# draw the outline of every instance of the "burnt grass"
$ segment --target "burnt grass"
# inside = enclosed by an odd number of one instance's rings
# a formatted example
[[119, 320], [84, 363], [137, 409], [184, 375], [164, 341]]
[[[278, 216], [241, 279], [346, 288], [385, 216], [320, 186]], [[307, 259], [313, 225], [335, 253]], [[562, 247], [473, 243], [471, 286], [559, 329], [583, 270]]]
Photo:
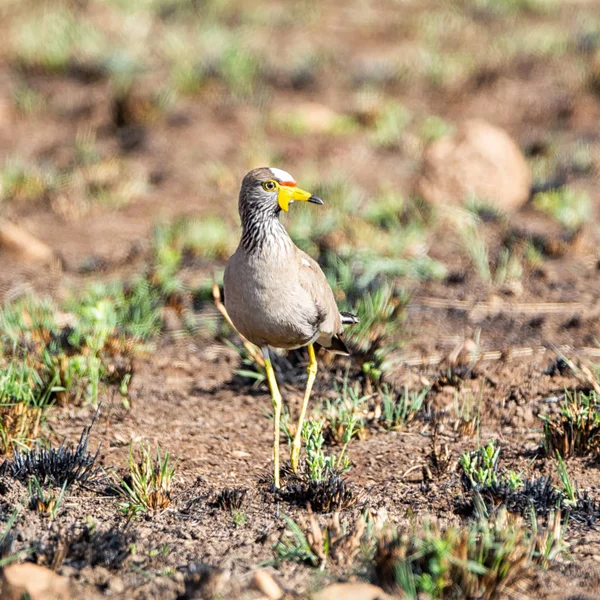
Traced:
[[[272, 161], [301, 179], [312, 172], [318, 185], [344, 180], [351, 214], [388, 191], [402, 196], [388, 226], [432, 228], [406, 254], [414, 259], [424, 252], [447, 268], [441, 279], [398, 277], [393, 282], [408, 298], [395, 339], [377, 339], [378, 347], [346, 359], [321, 353], [311, 408], [337, 396], [349, 363], [349, 381], [370, 397], [383, 382], [400, 391], [429, 389], [425, 403], [408, 424], [388, 431], [378, 425], [380, 414], [366, 414], [364, 436], [349, 442], [350, 471], [317, 482], [285, 473], [281, 490], [272, 490], [272, 427], [269, 391], [260, 378], [244, 376], [239, 340], [225, 328], [203, 290], [222, 274], [225, 255], [182, 257], [175, 294], [191, 300], [161, 308], [162, 331], [133, 353], [105, 356], [109, 386], [101, 386], [98, 409], [84, 402], [74, 405], [65, 394], [46, 414], [43, 443], [0, 459], [0, 559], [32, 561], [69, 578], [73, 598], [260, 598], [250, 583], [257, 569], [268, 569], [289, 598], [302, 598], [332, 582], [375, 578], [369, 559], [327, 564], [325, 569], [275, 559], [274, 548], [287, 527], [283, 515], [304, 523], [310, 514], [323, 527], [339, 512], [343, 521], [376, 515], [402, 530], [434, 519], [441, 527], [468, 524], [483, 511], [492, 516], [504, 508], [528, 521], [534, 511], [541, 521], [560, 509], [570, 552], [522, 580], [514, 597], [541, 600], [590, 597], [600, 591], [600, 470], [597, 422], [583, 414], [580, 431], [560, 411], [566, 394], [593, 390], [589, 376], [600, 362], [600, 260], [597, 224], [600, 220], [600, 121], [598, 7], [590, 2], [556, 3], [558, 7], [540, 14], [528, 3], [464, 2], [455, 3], [373, 3], [363, 18], [364, 3], [310, 3], [319, 15], [292, 12], [291, 3], [264, 32], [251, 14], [252, 33], [272, 51], [274, 28], [286, 27], [286, 45], [300, 63], [282, 57], [277, 65], [239, 61], [232, 49], [224, 65], [208, 66], [199, 90], [172, 93], [161, 86], [178, 74], [181, 63], [165, 74], [137, 64], [129, 88], [111, 71], [112, 60], [72, 58], [53, 71], [10, 55], [15, 21], [1, 8], [0, 142], [6, 162], [52, 168], [60, 175], [48, 191], [29, 199], [29, 187], [19, 179], [11, 198], [0, 197], [0, 218], [17, 223], [56, 252], [56, 264], [42, 265], [0, 248], [0, 302], [11, 301], [29, 292], [58, 299], [92, 284], [114, 280], [131, 282], [153, 264], [152, 229], [165, 219], [219, 216], [237, 240], [237, 184], [250, 165]], [[534, 206], [533, 199], [513, 215], [480, 209], [480, 230], [494, 268], [507, 248], [521, 253], [523, 272], [514, 285], [484, 281], [450, 223], [438, 227], [410, 198], [426, 135], [420, 125], [440, 117], [450, 128], [467, 118], [483, 118], [506, 130], [524, 150], [534, 173], [532, 192], [568, 188], [589, 195], [591, 209], [582, 226], [570, 230]], [[169, 452], [175, 471], [167, 510], [125, 515], [121, 488], [115, 491], [115, 474], [128, 483], [129, 450], [143, 444]], [[502, 446], [501, 472], [522, 472], [523, 485], [516, 489], [503, 482], [476, 489], [462, 478], [459, 458], [492, 439]], [[119, 164], [124, 178], [143, 173], [143, 191], [133, 199], [97, 193], [97, 181], [83, 191], [76, 186], [90, 140], [93, 154], [110, 159], [99, 165], [102, 178]], [[322, 130], [286, 131], [275, 117], [280, 108], [319, 104], [356, 121], [348, 133]], [[283, 397], [293, 421], [298, 417], [306, 375], [306, 352], [299, 350], [273, 357]], [[372, 142], [374, 114], [364, 104], [373, 91], [385, 101], [402, 103], [411, 121], [389, 147]], [[169, 39], [179, 38], [189, 17], [206, 2], [150, 2], [161, 7], [148, 17], [158, 29], [154, 59], [165, 52], [160, 27], [178, 27]], [[338, 229], [310, 240], [309, 252], [331, 257], [353, 243]], [[35, 478], [53, 500], [65, 486], [64, 496], [54, 512], [31, 509], [29, 484]], [[302, 217], [301, 210], [318, 210], [317, 225], [342, 209], [324, 194], [325, 207], [292, 206], [286, 224]], [[120, 3], [63, 2], [93, 22]], [[70, 355], [88, 350], [70, 345], [71, 325], [62, 324], [50, 343]], [[244, 78], [221, 70], [243, 65], [257, 77], [250, 87], [230, 93], [225, 87]], [[576, 497], [566, 499], [556, 468], [555, 449], [563, 457]], [[218, 26], [229, 33], [250, 14], [226, 10]], [[489, 53], [491, 39], [504, 48], [523, 41], [523, 49], [505, 59]], [[412, 73], [413, 49], [421, 43], [428, 62], [424, 73]], [[364, 361], [388, 360], [387, 371], [375, 377], [368, 375]], [[340, 440], [327, 437], [324, 452], [341, 452]], [[530, 48], [529, 30], [543, 43], [539, 53]], [[394, 63], [396, 54], [409, 57], [409, 70]], [[181, 334], [184, 316], [196, 319], [186, 335]], [[124, 377], [134, 373], [126, 390], [118, 392]], [[282, 462], [289, 459], [289, 447], [281, 441]], [[510, 7], [522, 4], [530, 8], [514, 14]], [[368, 292], [385, 279], [377, 273]], [[128, 19], [110, 18], [111, 27]], [[357, 246], [379, 241], [358, 239]]]
[[356, 486], [338, 474], [332, 474], [321, 480], [311, 480], [306, 477], [293, 477], [278, 490], [274, 490], [274, 496], [276, 500], [280, 499], [286, 503], [310, 509], [317, 513], [331, 513], [346, 510], [353, 507], [364, 505], [366, 500], [366, 494]]
[[34, 477], [41, 486], [55, 486], [68, 488], [75, 484], [82, 486], [88, 486], [92, 484], [100, 484], [100, 477], [102, 470], [97, 464], [100, 448], [92, 455], [88, 450], [88, 446], [92, 429], [99, 413], [98, 410], [92, 420], [91, 424], [82, 431], [77, 445], [73, 446], [68, 440], [63, 441], [57, 448], [51, 445], [47, 448], [37, 446], [32, 450], [27, 452], [16, 450], [12, 456], [4, 461], [0, 467], [0, 474], [23, 482], [27, 482]]
[[469, 489], [470, 498], [464, 505], [456, 507], [458, 511], [469, 516], [476, 516], [481, 506], [485, 506], [485, 514], [492, 515], [500, 508], [505, 508], [511, 513], [518, 514], [524, 517], [530, 517], [534, 514], [538, 517], [546, 517], [549, 513], [559, 511], [578, 525], [584, 525], [591, 528], [595, 528], [597, 520], [600, 516], [600, 501], [595, 497], [590, 496], [589, 492], [576, 491], [575, 499], [569, 499], [560, 489], [556, 480], [551, 477], [542, 476], [537, 478], [526, 479], [518, 489], [514, 489], [506, 482], [498, 482], [488, 486], [474, 488], [465, 484], [463, 479], [463, 485]]

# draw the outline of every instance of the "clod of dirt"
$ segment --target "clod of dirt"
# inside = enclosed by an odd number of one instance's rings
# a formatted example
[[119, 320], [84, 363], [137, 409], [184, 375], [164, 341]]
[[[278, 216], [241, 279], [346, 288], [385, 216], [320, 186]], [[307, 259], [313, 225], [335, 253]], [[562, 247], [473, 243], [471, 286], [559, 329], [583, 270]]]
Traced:
[[543, 372], [543, 374], [548, 375], [552, 377], [556, 375], [565, 376], [565, 374], [569, 373], [570, 369], [569, 365], [562, 356], [558, 356]]
[[155, 108], [151, 100], [130, 90], [126, 93], [115, 97], [111, 108], [113, 124], [115, 127], [120, 148], [126, 152], [140, 149], [145, 142], [147, 133], [146, 124], [154, 119], [155, 115]]
[[465, 381], [477, 379], [478, 374], [471, 364], [456, 364], [446, 369], [442, 369], [434, 380], [432, 387], [432, 391], [439, 391], [448, 386], [460, 389]]
[[195, 563], [190, 563], [184, 570], [185, 593], [179, 596], [177, 600], [192, 600], [196, 599], [211, 600], [214, 598], [220, 597], [229, 578], [229, 572], [224, 569], [215, 567], [204, 563], [199, 564]]
[[2, 574], [2, 600], [19, 600], [26, 597], [32, 600], [66, 600], [70, 599], [69, 583], [67, 578], [58, 575], [48, 568], [29, 563], [13, 564], [4, 567]]
[[527, 202], [531, 187], [531, 174], [525, 158], [517, 145], [505, 131], [482, 120], [477, 119], [464, 122], [453, 135], [445, 136], [432, 143], [424, 152], [422, 173], [416, 185], [416, 193], [432, 204], [460, 204], [475, 197], [508, 212], [517, 210]]

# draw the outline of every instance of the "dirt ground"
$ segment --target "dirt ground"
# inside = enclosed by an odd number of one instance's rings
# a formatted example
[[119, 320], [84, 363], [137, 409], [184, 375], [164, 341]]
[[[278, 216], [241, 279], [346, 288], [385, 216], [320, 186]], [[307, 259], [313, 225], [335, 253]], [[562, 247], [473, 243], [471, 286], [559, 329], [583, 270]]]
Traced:
[[[586, 18], [600, 24], [600, 7], [595, 2], [563, 2], [550, 13], [524, 13], [518, 27], [545, 25], [569, 31], [571, 47], [564, 54], [520, 57], [496, 64], [483, 64], [469, 76], [437, 89], [418, 79], [412, 85], [380, 84], [414, 113], [438, 115], [453, 123], [478, 116], [506, 129], [524, 149], [548, 143], [567, 154], [585, 142], [595, 162], [590, 171], [567, 173], [569, 186], [589, 193], [593, 213], [575, 241], [525, 273], [516, 292], [483, 283], [454, 235], [433, 235], [428, 255], [444, 263], [449, 274], [440, 281], [398, 280], [410, 294], [400, 345], [390, 356], [393, 366], [385, 380], [400, 386], [432, 386], [424, 413], [398, 432], [369, 427], [366, 438], [350, 443], [351, 468], [345, 477], [363, 494], [365, 506], [374, 514], [385, 509], [391, 522], [403, 526], [431, 515], [444, 523], [462, 522], [465, 500], [458, 464], [459, 456], [494, 438], [502, 449], [502, 468], [525, 471], [527, 477], [556, 476], [554, 462], [541, 452], [542, 415], [552, 413], [565, 389], [591, 389], [585, 379], [568, 369], [552, 369], [560, 353], [590, 366], [600, 362], [600, 253], [598, 249], [599, 217], [600, 96], [586, 81], [597, 68], [597, 55], [576, 49], [576, 38]], [[323, 180], [341, 165], [367, 196], [382, 178], [409, 197], [420, 159], [408, 148], [374, 149], [360, 130], [341, 137], [320, 133], [294, 136], [273, 127], [268, 121], [273, 110], [312, 101], [342, 113], [352, 111], [353, 77], [411, 49], [413, 24], [426, 22], [438, 3], [406, 2], [326, 2], [317, 23], [292, 27], [290, 43], [302, 39], [331, 58], [312, 86], [299, 89], [275, 85], [266, 105], [225, 101], [210, 85], [194, 96], [179, 98], [168, 114], [139, 125], [143, 141], [128, 149], [115, 118], [114, 90], [107, 79], [18, 69], [6, 50], [0, 56], [0, 149], [6, 160], [15, 156], [60, 168], [72, 162], [80, 132], [92, 129], [101, 152], [120, 157], [126, 173], [141, 169], [150, 183], [140, 197], [117, 208], [98, 205], [79, 214], [57, 210], [56, 199], [2, 205], [3, 213], [58, 253], [61, 265], [39, 266], [0, 250], [0, 298], [8, 301], [31, 291], [60, 298], [95, 281], [131, 277], [148, 263], [154, 224], [181, 215], [220, 215], [236, 231], [237, 184], [248, 168], [268, 152], [254, 142], [260, 127], [278, 166], [293, 173], [309, 167]], [[222, 341], [190, 336], [179, 338], [166, 332], [135, 357], [129, 408], [113, 390], [102, 391], [99, 416], [92, 432], [90, 449], [100, 448], [100, 464], [109, 471], [126, 469], [130, 442], [144, 440], [169, 450], [176, 466], [172, 504], [167, 510], [128, 521], [118, 510], [120, 499], [102, 488], [79, 489], [67, 495], [55, 521], [31, 511], [18, 524], [18, 544], [37, 543], [32, 560], [51, 566], [64, 532], [94, 521], [98, 531], [119, 530], [126, 556], [113, 552], [109, 561], [72, 560], [58, 569], [73, 582], [72, 597], [185, 598], [185, 584], [195, 571], [221, 584], [222, 598], [259, 598], [249, 586], [258, 568], [268, 569], [284, 589], [303, 597], [333, 581], [362, 579], [365, 567], [317, 569], [291, 562], [275, 563], [272, 548], [284, 527], [281, 514], [306, 518], [306, 508], [275, 498], [268, 483], [272, 437], [267, 386], [254, 386], [236, 376], [240, 355]], [[591, 598], [600, 593], [600, 537], [595, 519], [600, 512], [568, 529], [569, 554], [523, 583], [514, 598]], [[508, 231], [533, 231], [552, 240], [559, 235], [553, 219], [528, 205], [504, 221], [482, 224], [494, 253]], [[449, 47], [470, 44], [465, 50], [476, 56], [485, 46], [485, 37], [506, 35], [515, 22], [504, 16], [477, 17], [457, 2], [473, 24], [445, 40]], [[462, 435], [448, 422], [434, 417], [450, 410], [458, 389], [481, 398], [481, 427], [476, 435]], [[55, 439], [78, 440], [81, 430], [93, 420], [94, 406], [54, 406], [47, 423]], [[569, 476], [593, 500], [600, 503], [600, 472], [594, 460], [568, 458]], [[24, 117], [11, 108], [10, 91], [22, 80], [44, 98], [47, 109]], [[332, 382], [343, 380], [347, 359], [321, 359], [315, 399], [332, 397]], [[241, 524], [211, 503], [226, 487], [247, 489]], [[6, 516], [27, 492], [21, 483], [3, 478], [0, 512]], [[303, 381], [283, 386], [284, 399], [293, 415], [298, 414]], [[431, 475], [433, 445], [449, 449], [449, 467]], [[225, 267], [222, 260], [207, 260], [187, 273], [197, 280]], [[449, 367], [469, 365], [460, 383], [446, 377]], [[226, 164], [222, 178], [211, 176], [210, 164]], [[353, 520], [362, 510], [356, 506], [343, 515]], [[92, 13], [106, 9], [102, 3], [88, 3]], [[140, 90], [142, 97], [153, 84], [146, 80]], [[467, 360], [474, 346], [478, 351], [477, 361]]]

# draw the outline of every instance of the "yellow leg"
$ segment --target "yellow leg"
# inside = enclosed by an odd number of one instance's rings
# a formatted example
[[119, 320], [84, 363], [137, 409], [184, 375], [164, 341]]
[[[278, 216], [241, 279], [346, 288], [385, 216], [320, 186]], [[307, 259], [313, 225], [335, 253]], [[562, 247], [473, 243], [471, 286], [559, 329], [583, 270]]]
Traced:
[[280, 459], [279, 455], [280, 437], [280, 423], [282, 404], [282, 399], [278, 387], [275, 375], [270, 358], [268, 349], [265, 345], [262, 350], [267, 377], [271, 393], [274, 416], [274, 445], [273, 449], [274, 467], [274, 484], [276, 488], [280, 488]]
[[297, 428], [293, 442], [291, 452], [291, 466], [293, 471], [297, 473], [301, 446], [301, 437], [303, 424], [312, 389], [317, 373], [317, 361], [313, 345], [309, 343], [308, 348], [309, 361], [307, 370], [308, 372], [308, 376], [306, 388]]

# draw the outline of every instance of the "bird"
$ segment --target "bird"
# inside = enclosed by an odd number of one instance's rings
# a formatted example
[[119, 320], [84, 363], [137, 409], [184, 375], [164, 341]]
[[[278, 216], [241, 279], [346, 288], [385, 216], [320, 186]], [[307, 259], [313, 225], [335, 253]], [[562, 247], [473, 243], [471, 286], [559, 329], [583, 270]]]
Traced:
[[279, 218], [282, 211], [287, 213], [292, 202], [306, 202], [318, 205], [325, 204], [320, 198], [299, 188], [295, 179], [286, 171], [273, 167], [260, 167], [247, 172], [241, 183], [238, 206], [242, 231], [238, 247], [227, 263], [224, 275], [224, 305], [231, 322], [240, 334], [261, 349], [271, 396], [274, 418], [274, 487], [280, 488], [280, 464], [279, 447], [282, 400], [273, 368], [269, 348], [290, 349], [306, 347], [308, 353], [307, 382], [298, 422], [291, 448], [290, 463], [293, 471], [298, 472], [302, 428], [318, 368], [314, 343], [333, 353], [350, 356], [343, 337], [343, 325], [360, 322], [356, 315], [339, 310], [331, 287], [318, 263], [295, 245]]

